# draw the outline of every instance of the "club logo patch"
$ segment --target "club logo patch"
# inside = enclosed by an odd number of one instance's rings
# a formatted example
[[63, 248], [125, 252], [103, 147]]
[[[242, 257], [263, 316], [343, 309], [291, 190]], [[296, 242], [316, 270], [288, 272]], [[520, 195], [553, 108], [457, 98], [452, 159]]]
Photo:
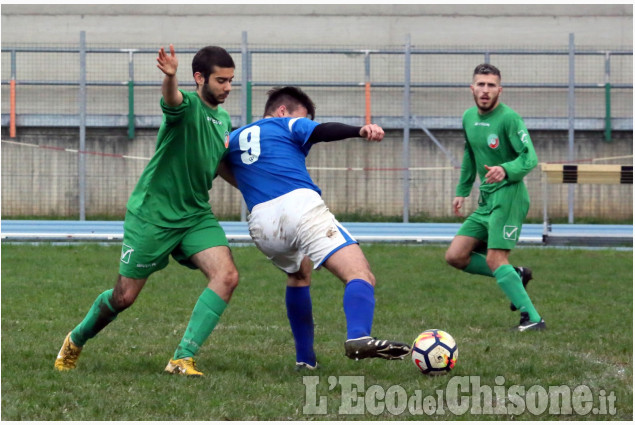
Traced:
[[121, 258], [121, 262], [126, 263], [124, 264], [129, 264], [131, 256], [134, 250], [133, 248], [125, 244], [122, 244]]
[[499, 146], [499, 139], [497, 135], [495, 134], [490, 134], [488, 137], [487, 141], [488, 145], [491, 149], [497, 149]]
[[503, 234], [504, 239], [509, 240], [518, 240], [518, 227], [516, 226], [504, 226], [504, 236]]

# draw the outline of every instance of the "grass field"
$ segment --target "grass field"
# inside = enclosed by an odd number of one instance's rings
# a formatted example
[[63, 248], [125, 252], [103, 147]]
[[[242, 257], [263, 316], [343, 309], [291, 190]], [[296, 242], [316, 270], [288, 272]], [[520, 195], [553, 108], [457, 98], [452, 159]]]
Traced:
[[[240, 285], [218, 326], [196, 359], [206, 378], [190, 379], [161, 373], [185, 329], [192, 308], [205, 284], [202, 274], [171, 263], [168, 268], [152, 276], [136, 303], [86, 345], [76, 370], [61, 374], [52, 367], [65, 334], [81, 320], [97, 295], [113, 286], [118, 268], [119, 246], [85, 245], [60, 246], [2, 245], [1, 259], [2, 355], [2, 420], [201, 420], [489, 420], [573, 420], [633, 419], [633, 253], [629, 251], [522, 248], [512, 254], [513, 263], [533, 267], [535, 278], [528, 290], [550, 329], [542, 333], [517, 334], [508, 331], [518, 320], [494, 280], [453, 270], [443, 262], [444, 247], [380, 245], [363, 246], [378, 281], [373, 335], [411, 341], [423, 330], [434, 328], [446, 330], [456, 338], [460, 352], [456, 368], [450, 375], [433, 378], [420, 375], [410, 361], [387, 361], [376, 359], [355, 362], [344, 357], [345, 320], [342, 308], [343, 286], [325, 270], [315, 274], [312, 287], [316, 333], [316, 349], [322, 369], [301, 375], [294, 371], [295, 353], [284, 307], [285, 276], [271, 265], [253, 246], [235, 247], [233, 253], [241, 275]], [[564, 390], [589, 389], [570, 413], [551, 404], [547, 410], [539, 404], [551, 385]], [[493, 388], [496, 411], [487, 413], [487, 388]], [[522, 407], [516, 400], [518, 385], [529, 393]], [[464, 413], [450, 407], [463, 399]], [[471, 384], [456, 387], [467, 378]], [[361, 414], [346, 414], [361, 408]]]

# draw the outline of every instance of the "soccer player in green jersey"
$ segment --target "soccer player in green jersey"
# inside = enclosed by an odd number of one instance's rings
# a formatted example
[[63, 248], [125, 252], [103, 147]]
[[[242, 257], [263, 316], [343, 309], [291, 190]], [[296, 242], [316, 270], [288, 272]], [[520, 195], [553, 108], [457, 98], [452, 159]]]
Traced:
[[455, 214], [459, 216], [466, 197], [470, 194], [477, 174], [480, 180], [478, 208], [467, 218], [457, 233], [446, 253], [446, 261], [452, 266], [470, 273], [494, 277], [502, 290], [511, 301], [510, 309], [521, 311], [520, 323], [515, 329], [519, 331], [546, 329], [545, 323], [533, 305], [525, 288], [533, 273], [527, 268], [514, 268], [509, 262], [510, 250], [515, 247], [521, 231], [523, 222], [529, 210], [530, 200], [523, 178], [537, 165], [537, 157], [530, 137], [522, 118], [513, 110], [498, 100], [502, 91], [500, 71], [492, 65], [482, 64], [475, 67], [471, 88], [476, 105], [463, 114], [463, 129], [466, 142], [459, 183], [456, 189], [456, 196], [452, 203]]
[[195, 305], [184, 335], [166, 369], [168, 373], [195, 376], [203, 375], [196, 367], [193, 357], [217, 324], [238, 283], [238, 273], [231, 254], [226, 236], [212, 212], [209, 201], [209, 193], [220, 162], [227, 149], [231, 129], [230, 116], [220, 105], [230, 93], [235, 66], [231, 56], [221, 47], [209, 46], [198, 51], [192, 62], [193, 77], [197, 85], [196, 92], [187, 92], [179, 89], [176, 74], [179, 62], [171, 44], [169, 55], [162, 46], [157, 57], [158, 67], [163, 73], [161, 108], [163, 112], [163, 119], [158, 134], [155, 153], [144, 170], [128, 201], [118, 278], [114, 287], [99, 295], [85, 317], [66, 337], [55, 363], [55, 368], [62, 371], [74, 369], [83, 346], [123, 311], [132, 305], [151, 274], [166, 267], [170, 256], [187, 267], [201, 270], [209, 282]]

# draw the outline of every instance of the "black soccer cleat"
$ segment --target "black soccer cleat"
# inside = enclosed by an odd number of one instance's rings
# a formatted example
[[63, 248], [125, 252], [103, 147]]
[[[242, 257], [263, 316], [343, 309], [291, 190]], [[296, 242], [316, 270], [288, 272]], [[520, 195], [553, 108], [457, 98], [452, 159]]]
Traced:
[[532, 331], [539, 331], [546, 330], [546, 324], [543, 318], [538, 322], [531, 322], [527, 315], [527, 320], [521, 322], [517, 327], [512, 329], [519, 332]]
[[370, 336], [367, 336], [354, 339], [350, 339], [345, 342], [345, 353], [347, 357], [356, 360], [375, 357], [390, 360], [395, 360], [404, 359], [411, 351], [411, 347], [404, 343], [385, 340], [379, 340]]
[[[532, 271], [530, 268], [524, 267], [514, 267], [514, 268], [521, 278], [522, 282], [524, 288], [526, 288], [530, 280], [532, 280], [533, 276]], [[517, 310], [516, 306], [512, 303], [510, 303], [510, 309], [511, 311], [515, 311]]]

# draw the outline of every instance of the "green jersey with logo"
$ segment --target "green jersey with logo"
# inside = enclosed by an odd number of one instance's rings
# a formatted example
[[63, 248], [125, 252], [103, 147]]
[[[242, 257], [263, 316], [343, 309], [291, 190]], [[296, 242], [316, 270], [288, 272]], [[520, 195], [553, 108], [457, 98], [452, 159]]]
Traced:
[[158, 134], [155, 153], [146, 167], [130, 197], [127, 206], [128, 210], [137, 216], [157, 226], [176, 228], [191, 227], [202, 215], [210, 214], [209, 192], [220, 161], [227, 150], [231, 126], [229, 113], [219, 106], [213, 109], [204, 104], [196, 92], [186, 92], [181, 90], [183, 101], [178, 107], [169, 107], [162, 98], [160, 103], [163, 113], [163, 119]]
[[[481, 116], [476, 106], [469, 109], [463, 114], [463, 129], [466, 142], [459, 183], [456, 189], [456, 196], [467, 197], [471, 192], [473, 184], [477, 174], [481, 182], [480, 191], [486, 193], [492, 193], [501, 187], [520, 182], [537, 164], [538, 160], [530, 137], [522, 118], [514, 111], [502, 102], [495, 109]], [[502, 182], [485, 184], [486, 165], [490, 167], [501, 166], [506, 170], [506, 177]]]

